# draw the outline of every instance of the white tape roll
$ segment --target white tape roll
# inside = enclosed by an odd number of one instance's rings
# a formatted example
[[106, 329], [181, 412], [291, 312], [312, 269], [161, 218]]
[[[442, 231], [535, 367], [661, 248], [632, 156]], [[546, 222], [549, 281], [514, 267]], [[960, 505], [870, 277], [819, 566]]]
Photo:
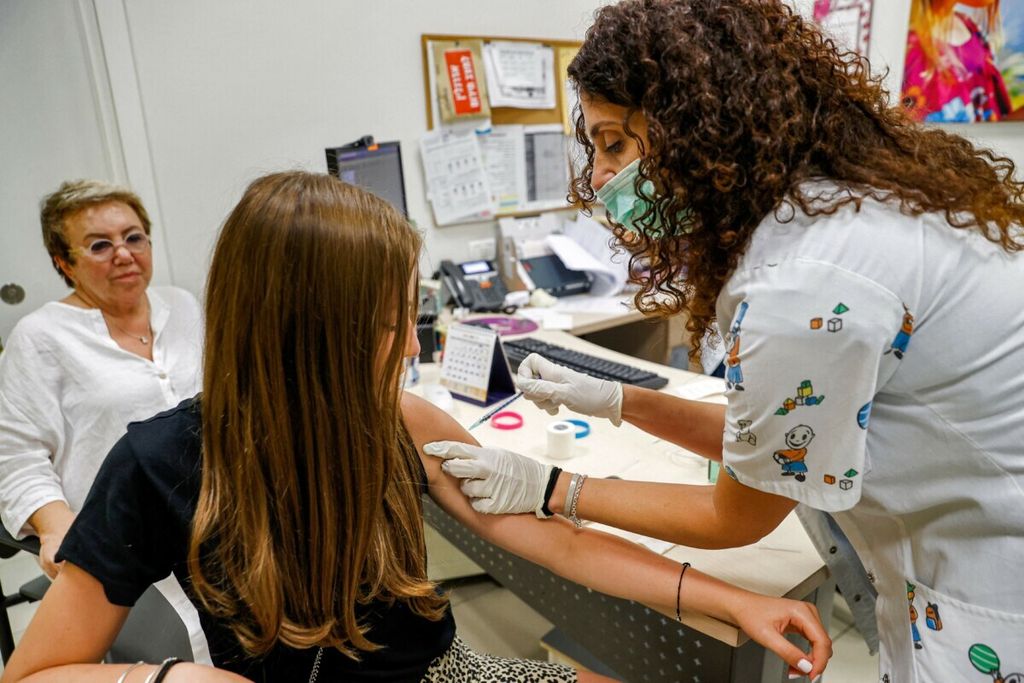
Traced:
[[577, 428], [574, 424], [564, 421], [558, 421], [549, 424], [546, 429], [547, 435], [547, 456], [554, 459], [567, 459], [572, 457]]

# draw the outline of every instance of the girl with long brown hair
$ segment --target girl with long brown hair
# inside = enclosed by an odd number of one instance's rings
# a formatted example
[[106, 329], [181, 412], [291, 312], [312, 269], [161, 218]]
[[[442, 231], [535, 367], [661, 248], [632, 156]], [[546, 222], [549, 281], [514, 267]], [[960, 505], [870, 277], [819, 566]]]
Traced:
[[[418, 235], [388, 203], [329, 176], [290, 171], [255, 180], [223, 226], [208, 277], [204, 393], [172, 410], [133, 426], [112, 451], [58, 556], [67, 564], [48, 593], [4, 673], [3, 681], [238, 681], [244, 678], [264, 681], [608, 681], [561, 665], [498, 659], [470, 652], [458, 639], [448, 601], [427, 578], [420, 497], [425, 492], [456, 519], [486, 539], [594, 589], [649, 604], [670, 613], [678, 605], [736, 623], [795, 667], [820, 672], [829, 656], [830, 642], [810, 604], [755, 595], [718, 581], [679, 564], [616, 537], [526, 515], [492, 517], [478, 513], [436, 459], [422, 454], [424, 443], [443, 439], [476, 443], [448, 415], [399, 389], [404, 358], [419, 354], [414, 323]], [[132, 604], [147, 584], [172, 572], [180, 579], [205, 628], [211, 664], [98, 665]], [[814, 646], [809, 656], [782, 637], [789, 631], [803, 634]]]
[[[589, 206], [599, 199], [639, 269], [637, 306], [652, 313], [686, 313], [694, 353], [716, 321], [726, 356], [726, 407], [588, 378], [534, 356], [519, 367], [523, 394], [553, 412], [564, 405], [578, 412], [625, 421], [725, 465], [714, 488], [589, 479], [576, 497], [579, 517], [692, 546], [715, 548], [750, 544], [775, 528], [799, 504], [832, 514], [851, 542], [877, 592], [880, 681], [984, 680], [1024, 669], [1024, 586], [1018, 574], [1024, 551], [1024, 231], [1024, 187], [1011, 160], [947, 132], [916, 123], [895, 107], [864, 59], [837, 46], [780, 0], [628, 0], [601, 8], [569, 70], [582, 102], [575, 126], [588, 160], [571, 194]], [[544, 502], [545, 471], [513, 481], [501, 475], [526, 460], [511, 452], [441, 444], [427, 448], [447, 458], [496, 512], [516, 512], [516, 500]], [[550, 499], [558, 509], [570, 476], [563, 473]]]

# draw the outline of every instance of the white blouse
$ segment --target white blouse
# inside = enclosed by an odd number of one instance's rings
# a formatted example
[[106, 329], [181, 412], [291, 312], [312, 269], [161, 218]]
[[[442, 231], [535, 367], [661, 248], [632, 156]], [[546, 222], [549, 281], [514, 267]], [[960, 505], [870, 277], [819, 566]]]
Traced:
[[151, 323], [154, 334], [152, 362], [120, 348], [111, 337], [99, 309], [84, 309], [53, 301], [19, 320], [0, 359], [0, 518], [8, 531], [20, 538], [35, 532], [26, 523], [34, 512], [50, 502], [63, 501], [77, 514], [108, 451], [125, 432], [128, 422], [146, 419], [200, 392], [203, 324], [200, 306], [193, 295], [177, 287], [150, 287], [147, 292], [151, 307]]

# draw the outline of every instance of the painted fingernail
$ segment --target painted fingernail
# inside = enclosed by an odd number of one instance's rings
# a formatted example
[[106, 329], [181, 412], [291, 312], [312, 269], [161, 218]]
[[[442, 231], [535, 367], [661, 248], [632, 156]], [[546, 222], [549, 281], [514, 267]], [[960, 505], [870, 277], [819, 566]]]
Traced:
[[789, 680], [795, 680], [793, 679], [803, 678], [802, 674], [798, 674], [790, 673], [788, 675]]
[[797, 664], [798, 669], [805, 674], [810, 673], [813, 667], [812, 663], [808, 660], [802, 658]]

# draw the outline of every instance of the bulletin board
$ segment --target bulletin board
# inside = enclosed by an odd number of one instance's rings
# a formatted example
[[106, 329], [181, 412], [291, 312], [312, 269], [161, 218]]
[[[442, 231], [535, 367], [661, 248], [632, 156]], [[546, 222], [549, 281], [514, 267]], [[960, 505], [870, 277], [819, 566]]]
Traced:
[[571, 111], [575, 104], [574, 92], [567, 92], [567, 67], [581, 46], [581, 42], [513, 37], [435, 34], [422, 34], [421, 40], [427, 132], [420, 141], [428, 197], [438, 226], [509, 216], [529, 216], [548, 211], [560, 211], [573, 208], [565, 202], [567, 187], [575, 172], [574, 165], [583, 152], [575, 146], [575, 128]]
[[578, 50], [582, 43], [578, 41], [572, 41], [532, 38], [492, 36], [457, 35], [443, 34], [422, 34], [421, 44], [427, 130], [432, 130], [435, 126], [433, 101], [436, 95], [431, 89], [432, 80], [430, 70], [428, 53], [432, 43], [446, 41], [480, 41], [487, 44], [492, 41], [534, 43], [553, 48], [556, 54], [556, 78], [557, 82], [555, 107], [551, 109], [525, 109], [506, 107], [491, 107], [491, 122], [496, 125], [520, 124], [525, 125], [552, 124], [562, 123], [562, 111], [566, 101], [566, 94], [564, 86], [565, 74], [559, 72], [559, 63], [557, 56], [561, 49]]

